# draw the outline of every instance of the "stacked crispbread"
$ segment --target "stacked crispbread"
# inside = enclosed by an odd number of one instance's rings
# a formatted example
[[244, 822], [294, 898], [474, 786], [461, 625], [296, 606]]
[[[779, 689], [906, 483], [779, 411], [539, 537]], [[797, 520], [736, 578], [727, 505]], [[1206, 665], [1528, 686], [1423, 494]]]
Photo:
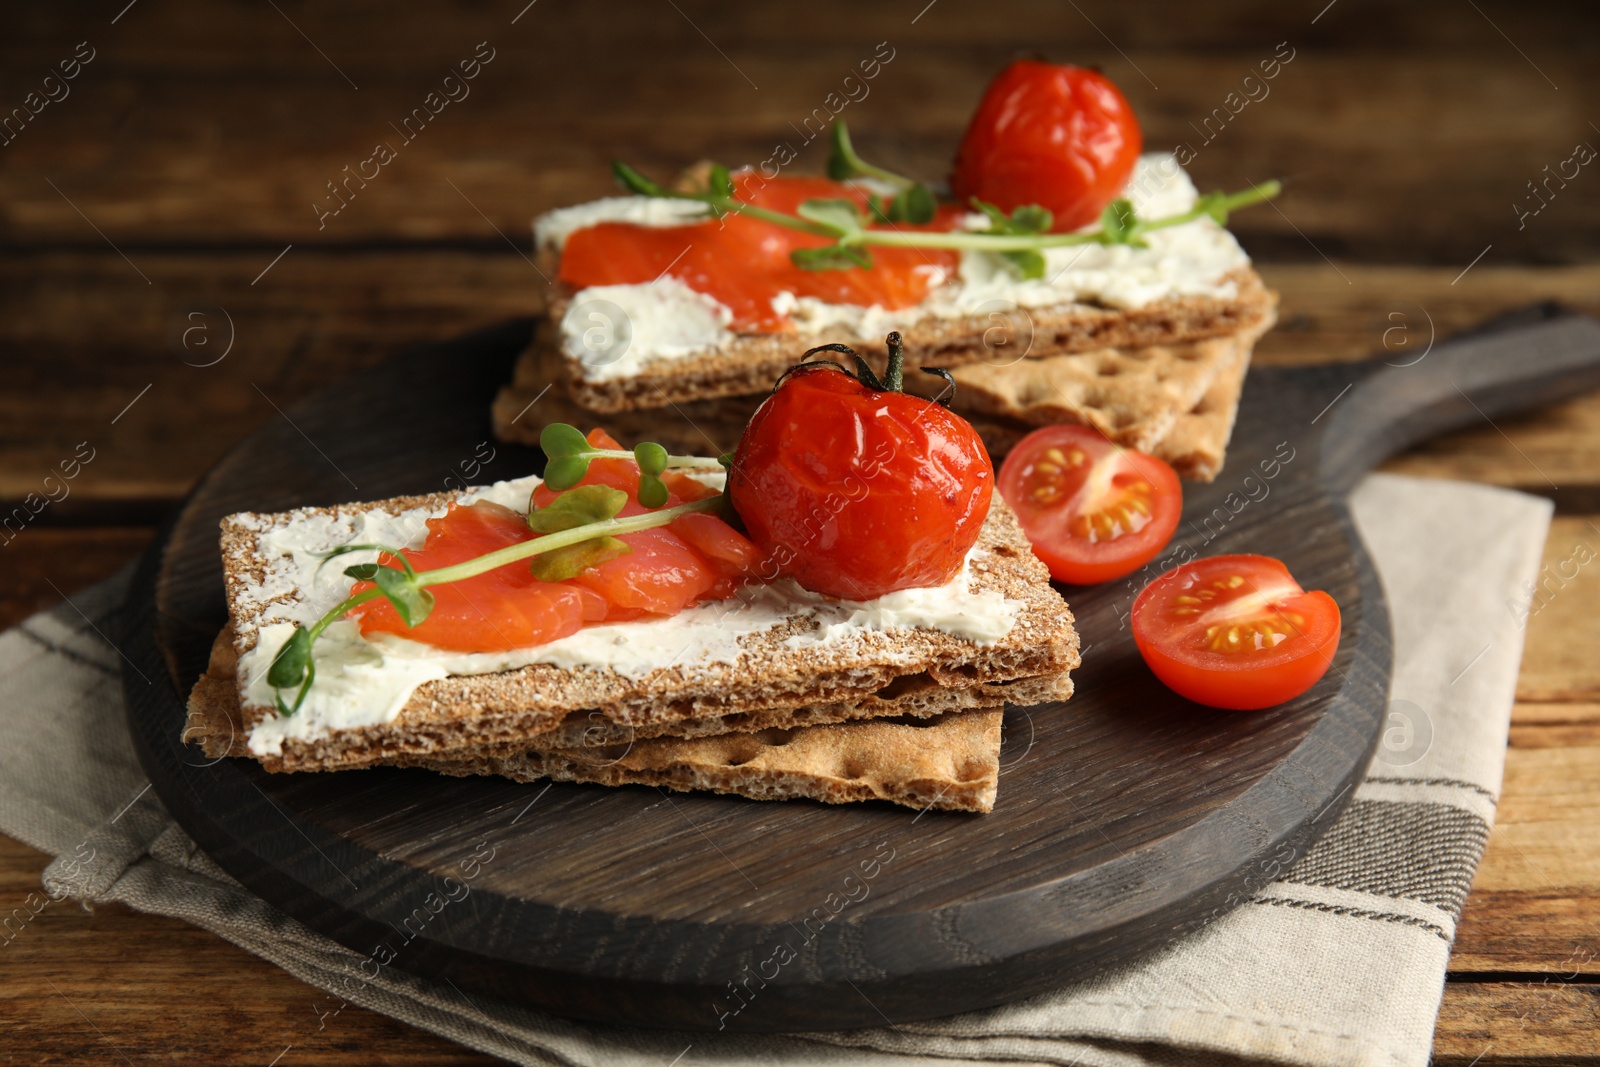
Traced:
[[[604, 426], [622, 437], [644, 437], [674, 447], [731, 449], [746, 420], [780, 375], [796, 362], [797, 350], [834, 342], [847, 344], [882, 368], [886, 332], [864, 327], [865, 322], [893, 323], [904, 339], [907, 367], [935, 366], [951, 370], [957, 386], [952, 406], [974, 422], [997, 461], [1029, 429], [1062, 422], [1093, 426], [1116, 442], [1161, 456], [1186, 477], [1209, 482], [1220, 470], [1253, 345], [1275, 320], [1277, 300], [1224, 232], [1204, 219], [1190, 224], [1231, 248], [1214, 275], [1172, 287], [1168, 295], [1111, 306], [1092, 294], [1081, 298], [1064, 288], [1059, 303], [1042, 303], [1035, 288], [1026, 307], [999, 297], [968, 313], [954, 314], [931, 293], [925, 308], [880, 315], [849, 313], [803, 333], [735, 333], [706, 349], [647, 359], [614, 374], [620, 356], [614, 343], [596, 358], [561, 332], [572, 311], [606, 303], [557, 281], [536, 336], [494, 405], [495, 433], [506, 441], [535, 443], [541, 425], [556, 420]], [[561, 247], [570, 222], [536, 224], [536, 250], [542, 274], [559, 279]], [[1204, 270], [1204, 265], [1143, 262], [1159, 252], [1127, 249], [1126, 268], [1143, 279], [1185, 269]], [[932, 397], [946, 384], [928, 377], [907, 387]]]
[[[1270, 304], [1262, 319], [1234, 334], [1192, 342], [1125, 349], [1107, 348], [1047, 358], [968, 363], [951, 370], [957, 387], [952, 407], [974, 424], [997, 463], [1023, 435], [1041, 426], [1064, 422], [1093, 426], [1117, 443], [1162, 457], [1185, 478], [1211, 482], [1222, 466], [1255, 341], [1274, 321]], [[566, 361], [552, 342], [550, 323], [540, 322], [533, 342], [517, 363], [513, 380], [499, 392], [492, 411], [496, 435], [505, 441], [536, 444], [540, 427], [547, 422], [602, 425], [622, 440], [656, 440], [672, 451], [707, 453], [732, 451], [742, 430], [766, 394], [671, 402], [663, 407], [602, 414], [585, 407], [572, 393]], [[907, 388], [935, 397], [947, 386], [941, 379], [911, 372]]]
[[[263, 703], [250, 703], [237, 664], [255, 648], [261, 628], [281, 619], [303, 596], [275, 579], [292, 561], [273, 537], [300, 521], [347, 523], [374, 509], [399, 517], [437, 513], [457, 496], [437, 495], [268, 515], [242, 514], [224, 519], [222, 540], [231, 622], [213, 649], [211, 667], [192, 692], [185, 736], [212, 756], [253, 756], [271, 771], [333, 770], [378, 765], [420, 765], [451, 774], [499, 774], [519, 778], [706, 789], [758, 798], [806, 797], [831, 802], [877, 798], [915, 806], [988, 811], [996, 794], [1001, 706], [1067, 699], [1078, 657], [1072, 617], [1011, 515], [997, 498], [961, 579], [972, 594], [1002, 598], [1012, 621], [1003, 637], [981, 641], [931, 627], [850, 625], [820, 640], [821, 622], [802, 600], [766, 628], [740, 634], [735, 655], [699, 660], [687, 656], [631, 673], [599, 664], [533, 663], [514, 669], [423, 681], [385, 721], [279, 736], [269, 745], [251, 745], [253, 730], [278, 714]], [[737, 597], [712, 606], [733, 623], [746, 603]], [[618, 625], [672, 627], [671, 618]]]

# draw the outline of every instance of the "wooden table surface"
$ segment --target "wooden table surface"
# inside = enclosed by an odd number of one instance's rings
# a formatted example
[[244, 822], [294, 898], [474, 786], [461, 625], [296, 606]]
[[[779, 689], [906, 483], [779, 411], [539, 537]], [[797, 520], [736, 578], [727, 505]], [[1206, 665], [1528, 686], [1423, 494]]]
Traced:
[[[1515, 5], [1502, 0], [1252, 2], [1012, 3], [953, 0], [759, 5], [683, 0], [622, 6], [579, 0], [436, 5], [193, 4], [116, 0], [106, 5], [33, 5], [8, 12], [0, 46], [0, 118], [25, 105], [28, 120], [0, 130], [0, 514], [9, 514], [85, 441], [95, 452], [70, 489], [0, 547], [0, 627], [106, 576], [135, 556], [194, 479], [240, 438], [313, 389], [344, 380], [358, 406], [360, 376], [397, 350], [539, 309], [546, 286], [529, 261], [528, 221], [538, 211], [608, 193], [607, 160], [619, 155], [661, 175], [701, 157], [758, 164], [783, 140], [802, 150], [799, 168], [821, 168], [820, 146], [803, 146], [805, 117], [863, 86], [843, 79], [876, 53], [881, 65], [844, 112], [863, 151], [897, 169], [938, 176], [987, 75], [1018, 52], [1102, 66], [1135, 103], [1152, 149], [1189, 144], [1202, 188], [1288, 177], [1283, 198], [1235, 217], [1234, 228], [1283, 299], [1281, 324], [1257, 349], [1262, 362], [1306, 362], [1419, 352], [1427, 339], [1534, 299], [1555, 298], [1600, 314], [1600, 176], [1575, 147], [1600, 144], [1600, 12], [1592, 5]], [[1434, 1046], [1438, 1065], [1600, 1064], [1600, 567], [1557, 573], [1580, 545], [1600, 550], [1600, 395], [1432, 442], [1388, 465], [1393, 471], [1510, 485], [1555, 500], [1544, 605], [1530, 618], [1497, 823], [1459, 927]], [[199, 1062], [227, 1064], [483, 1063], [486, 1057], [337, 1002], [209, 934], [168, 919], [62, 904], [47, 908], [0, 949], [0, 1060], [7, 1062]], [[37, 887], [45, 855], [0, 837], [0, 906], [20, 906]], [[329, 193], [383, 141], [396, 152], [374, 179]], [[395, 127], [444, 88], [459, 96], [406, 135]], [[445, 86], [451, 68], [476, 57], [477, 77]], [[1281, 61], [1271, 82], [1243, 81], [1273, 57]]]

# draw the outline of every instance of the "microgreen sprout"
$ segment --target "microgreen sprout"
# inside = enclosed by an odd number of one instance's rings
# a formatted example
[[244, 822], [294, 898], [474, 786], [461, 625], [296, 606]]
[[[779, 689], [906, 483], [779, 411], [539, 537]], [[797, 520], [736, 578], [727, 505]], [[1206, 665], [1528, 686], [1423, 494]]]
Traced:
[[1052, 213], [1037, 205], [1021, 205], [1009, 213], [975, 198], [969, 205], [988, 217], [986, 229], [943, 231], [870, 228], [872, 223], [930, 222], [938, 207], [929, 187], [866, 162], [856, 153], [843, 122], [835, 122], [828, 171], [837, 180], [868, 176], [898, 189], [886, 205], [876, 193], [868, 194], [866, 213], [854, 199], [818, 198], [802, 202], [793, 214], [739, 201], [727, 168], [713, 165], [706, 188], [696, 191], [678, 191], [659, 184], [621, 161], [613, 162], [614, 176], [625, 189], [639, 196], [690, 200], [705, 203], [708, 219], [736, 213], [804, 233], [832, 238], [832, 244], [792, 250], [790, 260], [801, 269], [824, 270], [872, 267], [871, 247], [933, 248], [984, 251], [1002, 256], [1023, 278], [1039, 278], [1045, 274], [1045, 249], [1093, 244], [1144, 247], [1147, 233], [1207, 218], [1225, 226], [1230, 212], [1271, 199], [1281, 193], [1282, 183], [1273, 179], [1234, 193], [1215, 192], [1201, 196], [1189, 211], [1150, 220], [1138, 218], [1131, 201], [1121, 197], [1106, 206], [1095, 229], [1065, 233], [1051, 233]]
[[845, 123], [837, 120], [832, 127], [832, 149], [827, 165], [828, 176], [841, 182], [857, 177], [873, 178], [898, 190], [886, 204], [876, 193], [868, 193], [868, 205], [876, 221], [888, 223], [906, 222], [924, 224], [933, 221], [937, 211], [937, 198], [930, 188], [924, 184], [866, 162], [856, 153]]
[[[423, 623], [436, 603], [428, 588], [460, 581], [527, 560], [533, 575], [543, 581], [569, 580], [586, 569], [632, 551], [618, 536], [664, 526], [687, 514], [717, 512], [723, 505], [722, 494], [665, 508], [669, 491], [660, 476], [671, 467], [722, 471], [726, 465], [718, 458], [671, 456], [659, 444], [645, 443], [630, 451], [593, 447], [574, 426], [556, 424], [546, 427], [540, 438], [548, 456], [545, 485], [561, 494], [542, 508], [530, 504], [526, 524], [539, 536], [461, 562], [427, 571], [416, 571], [402, 549], [374, 544], [350, 544], [333, 549], [321, 562], [357, 552], [379, 552], [379, 561], [350, 565], [343, 574], [369, 586], [346, 597], [309, 627], [298, 627], [273, 658], [266, 679], [277, 690], [296, 689], [292, 703], [279, 693], [274, 697], [279, 715], [291, 716], [301, 708], [315, 680], [314, 644], [327, 629], [357, 607], [381, 598], [387, 600], [408, 629]], [[630, 495], [607, 485], [578, 485], [596, 457], [636, 461], [640, 469], [639, 503], [651, 510], [643, 514], [618, 517]]]

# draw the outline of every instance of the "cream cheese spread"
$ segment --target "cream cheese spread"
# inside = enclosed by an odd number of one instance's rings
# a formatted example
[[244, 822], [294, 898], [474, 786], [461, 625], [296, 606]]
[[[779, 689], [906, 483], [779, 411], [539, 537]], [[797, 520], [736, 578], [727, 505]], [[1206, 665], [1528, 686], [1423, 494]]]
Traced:
[[734, 339], [728, 327], [732, 318], [731, 311], [713, 297], [694, 291], [675, 277], [665, 275], [646, 285], [624, 284], [591, 287], [578, 291], [560, 323], [564, 352], [580, 360], [584, 376], [592, 381], [632, 377], [648, 361], [681, 358], [710, 350]]
[[692, 201], [640, 196], [617, 196], [553, 210], [536, 218], [534, 229], [535, 249], [550, 246], [560, 248], [573, 231], [603, 222], [624, 222], [653, 227], [677, 226], [705, 220], [708, 216], [707, 206]]
[[[744, 587], [735, 598], [698, 604], [670, 618], [595, 625], [541, 646], [494, 653], [459, 653], [388, 634], [362, 635], [354, 621], [332, 623], [314, 647], [316, 679], [299, 711], [291, 717], [270, 716], [253, 727], [248, 744], [255, 755], [280, 753], [285, 740], [313, 741], [338, 730], [386, 723], [397, 715], [418, 685], [447, 677], [498, 672], [538, 663], [569, 669], [605, 670], [636, 678], [662, 667], [739, 663], [743, 637], [773, 629], [801, 615], [817, 624], [786, 639], [793, 648], [829, 646], [864, 632], [931, 628], [982, 644], [998, 642], [1011, 631], [1021, 606], [997, 591], [974, 589], [970, 564], [981, 552], [975, 548], [956, 577], [944, 586], [897, 591], [868, 602], [837, 601], [809, 592], [788, 579]], [[344, 567], [377, 558], [375, 553], [351, 553], [319, 568], [323, 554], [344, 544], [373, 543], [399, 548], [418, 547], [426, 538], [425, 520], [444, 511], [419, 508], [395, 514], [373, 511], [343, 516], [308, 513], [281, 525], [265, 526], [257, 544], [267, 566], [260, 586], [237, 593], [239, 607], [260, 618], [256, 645], [239, 659], [239, 674], [246, 706], [274, 706], [275, 691], [265, 678], [273, 658], [297, 625], [311, 625], [347, 595], [353, 581], [342, 574]], [[467, 490], [458, 500], [490, 500], [521, 510], [539, 479], [530, 477]]]
[[[828, 302], [781, 291], [772, 303], [806, 338], [828, 333], [835, 340], [875, 341], [891, 330], [906, 330], [927, 319], [962, 319], [1021, 309], [1045, 309], [1084, 301], [1127, 310], [1178, 297], [1233, 298], [1237, 287], [1225, 276], [1250, 261], [1229, 232], [1207, 218], [1146, 234], [1147, 247], [1084, 245], [1047, 249], [1045, 277], [1025, 281], [998, 255], [964, 250], [954, 277], [933, 266], [929, 297], [914, 307], [899, 310]], [[563, 351], [582, 362], [582, 375], [592, 381], [630, 376], [645, 364], [711, 352], [728, 340], [731, 314], [711, 297], [697, 294], [705, 304], [694, 304], [662, 284], [675, 279], [664, 278], [648, 284], [593, 287], [574, 294], [572, 309], [588, 306], [581, 317], [570, 310], [561, 325]], [[680, 225], [704, 216], [693, 203], [644, 197], [615, 197], [546, 214], [535, 224], [539, 243], [559, 247], [573, 230], [602, 221], [626, 221], [653, 226]], [[1195, 205], [1197, 190], [1172, 154], [1154, 152], [1140, 157], [1124, 191], [1140, 218], [1151, 220], [1186, 212]], [[620, 350], [609, 340], [624, 330], [627, 340]], [[968, 220], [972, 229], [985, 225], [981, 214]]]

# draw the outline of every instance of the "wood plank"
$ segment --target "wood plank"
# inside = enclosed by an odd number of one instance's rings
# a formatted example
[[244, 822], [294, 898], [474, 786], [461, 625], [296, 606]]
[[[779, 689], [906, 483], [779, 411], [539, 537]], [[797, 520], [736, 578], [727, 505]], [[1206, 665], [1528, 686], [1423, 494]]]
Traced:
[[[1600, 842], [1591, 831], [1600, 819], [1600, 704], [1518, 703], [1514, 708], [1500, 804], [1495, 825], [1460, 921], [1451, 961], [1451, 972], [1530, 972], [1535, 974], [1600, 973]], [[1527, 661], [1553, 641], [1549, 629], [1530, 627]], [[1597, 624], [1587, 621], [1591, 634]]]
[[1587, 1067], [1600, 1063], [1595, 1040], [1597, 1014], [1600, 1010], [1600, 984], [1562, 984], [1553, 979], [1547, 983], [1448, 983], [1445, 988], [1434, 1039], [1433, 1067], [1533, 1067], [1537, 1065]]
[[40, 889], [39, 874], [49, 857], [0, 836], [0, 902], [12, 921], [0, 936], [7, 980], [0, 984], [0, 1042], [10, 1063], [195, 1063], [257, 1066], [268, 1063], [342, 1065], [381, 1063], [410, 1067], [489, 1064], [501, 1062], [354, 1005], [339, 1010], [341, 1001], [209, 933], [174, 919], [139, 914], [114, 904], [89, 912], [69, 901], [50, 902]]
[[[1574, 889], [1600, 892], [1600, 839], [1579, 830], [1600, 825], [1600, 729], [1590, 730], [1587, 744], [1508, 749], [1502, 800], [1488, 848], [1474, 884], [1479, 888], [1550, 892]], [[1600, 926], [1591, 926], [1590, 937], [1600, 936]]]
[[[175, 500], [236, 441], [321, 385], [356, 377], [397, 351], [539, 310], [546, 287], [531, 266], [515, 253], [414, 250], [319, 252], [296, 247], [252, 286], [280, 249], [220, 254], [139, 253], [134, 260], [154, 284], [148, 287], [120, 256], [108, 251], [18, 253], [0, 260], [0, 344], [7, 388], [0, 391], [0, 502], [17, 503], [86, 440], [97, 455], [72, 484], [72, 497], [43, 511], [42, 522], [94, 501]], [[1266, 278], [1283, 293], [1282, 322], [1258, 347], [1263, 364], [1359, 358], [1384, 348], [1384, 331], [1404, 327], [1388, 338], [1396, 362], [1413, 359], [1428, 335], [1428, 315], [1440, 337], [1502, 311], [1551, 296], [1600, 313], [1600, 267], [1499, 269], [1480, 265], [1453, 286], [1456, 269], [1340, 266], [1341, 275], [1323, 265], [1265, 264]], [[1600, 484], [1600, 395], [1427, 444], [1387, 468], [1408, 473], [1467, 478], [1552, 492], [1541, 471], [1565, 491]], [[231, 318], [234, 345], [223, 360], [230, 327], [220, 308]]]
[[[985, 4], [980, 15], [943, 4], [912, 23], [901, 10], [831, 1], [821, 6], [754, 13], [724, 2], [649, 6], [618, 20], [594, 5], [535, 7], [514, 27], [505, 11], [454, 12], [447, 26], [428, 15], [374, 10], [327, 12], [304, 5], [227, 7], [185, 16], [153, 5], [95, 32], [41, 14], [9, 53], [4, 101], [18, 100], [85, 35], [100, 48], [66, 100], [47, 106], [8, 147], [0, 177], [0, 245], [101, 244], [83, 215], [125, 248], [194, 244], [497, 240], [491, 224], [520, 240], [531, 213], [611, 191], [605, 163], [615, 154], [664, 172], [710, 154], [732, 164], [756, 164], [770, 156], [882, 40], [894, 53], [861, 102], [842, 111], [875, 158], [932, 178], [943, 174], [981, 86], [1016, 48], [1012, 26], [1027, 25], [1029, 48], [1106, 67], [1140, 110], [1150, 147], [1195, 146], [1195, 177], [1206, 188], [1286, 175], [1294, 180], [1277, 211], [1260, 207], [1237, 218], [1251, 247], [1320, 262], [1322, 256], [1463, 266], [1492, 242], [1491, 263], [1577, 261], [1600, 250], [1600, 200], [1583, 190], [1587, 172], [1549, 193], [1550, 205], [1520, 227], [1515, 206], [1545, 164], [1555, 167], [1593, 133], [1583, 104], [1600, 90], [1600, 73], [1580, 50], [1597, 25], [1593, 11], [1495, 13], [1519, 51], [1488, 23], [1439, 0], [1399, 16], [1374, 1], [1347, 0], [1314, 27], [1300, 8], [1230, 3], [1200, 35], [1204, 49], [1175, 34], [1168, 5], [1151, 2], [1088, 17], [1030, 3]], [[496, 51], [463, 100], [447, 106], [408, 143], [393, 128], [482, 40]], [[325, 227], [311, 205], [383, 141], [398, 153]], [[1235, 118], [1224, 103], [1282, 40], [1295, 57]], [[821, 168], [820, 142], [812, 142], [798, 166]], [[594, 77], [594, 56], [608, 57], [606, 77]]]
[[0, 500], [16, 503], [28, 493], [48, 493], [43, 480], [86, 441], [95, 455], [71, 484], [71, 497], [40, 512], [42, 522], [91, 500], [175, 500], [237, 441], [318, 387], [358, 376], [399, 350], [535, 311], [540, 306], [542, 282], [520, 256], [450, 252], [300, 255], [297, 248], [254, 286], [250, 284], [276, 253], [198, 257], [179, 255], [139, 256], [138, 263], [156, 284], [148, 289], [118, 255], [46, 253], [5, 258], [0, 296], [7, 383], [0, 400]]
[[1508, 610], [1526, 614], [1527, 642], [1517, 689], [1520, 700], [1594, 701], [1600, 694], [1600, 663], [1594, 652], [1600, 645], [1600, 619], [1594, 608], [1600, 601], [1600, 516], [1558, 516], [1553, 522], [1536, 588], [1521, 603], [1508, 606]]
[[59, 602], [62, 595], [68, 596], [109, 576], [137, 557], [151, 539], [152, 531], [147, 528], [102, 527], [91, 529], [65, 529], [43, 528], [27, 530], [0, 548], [0, 566], [5, 567], [6, 579], [0, 587], [0, 631], [17, 623], [33, 613]]

